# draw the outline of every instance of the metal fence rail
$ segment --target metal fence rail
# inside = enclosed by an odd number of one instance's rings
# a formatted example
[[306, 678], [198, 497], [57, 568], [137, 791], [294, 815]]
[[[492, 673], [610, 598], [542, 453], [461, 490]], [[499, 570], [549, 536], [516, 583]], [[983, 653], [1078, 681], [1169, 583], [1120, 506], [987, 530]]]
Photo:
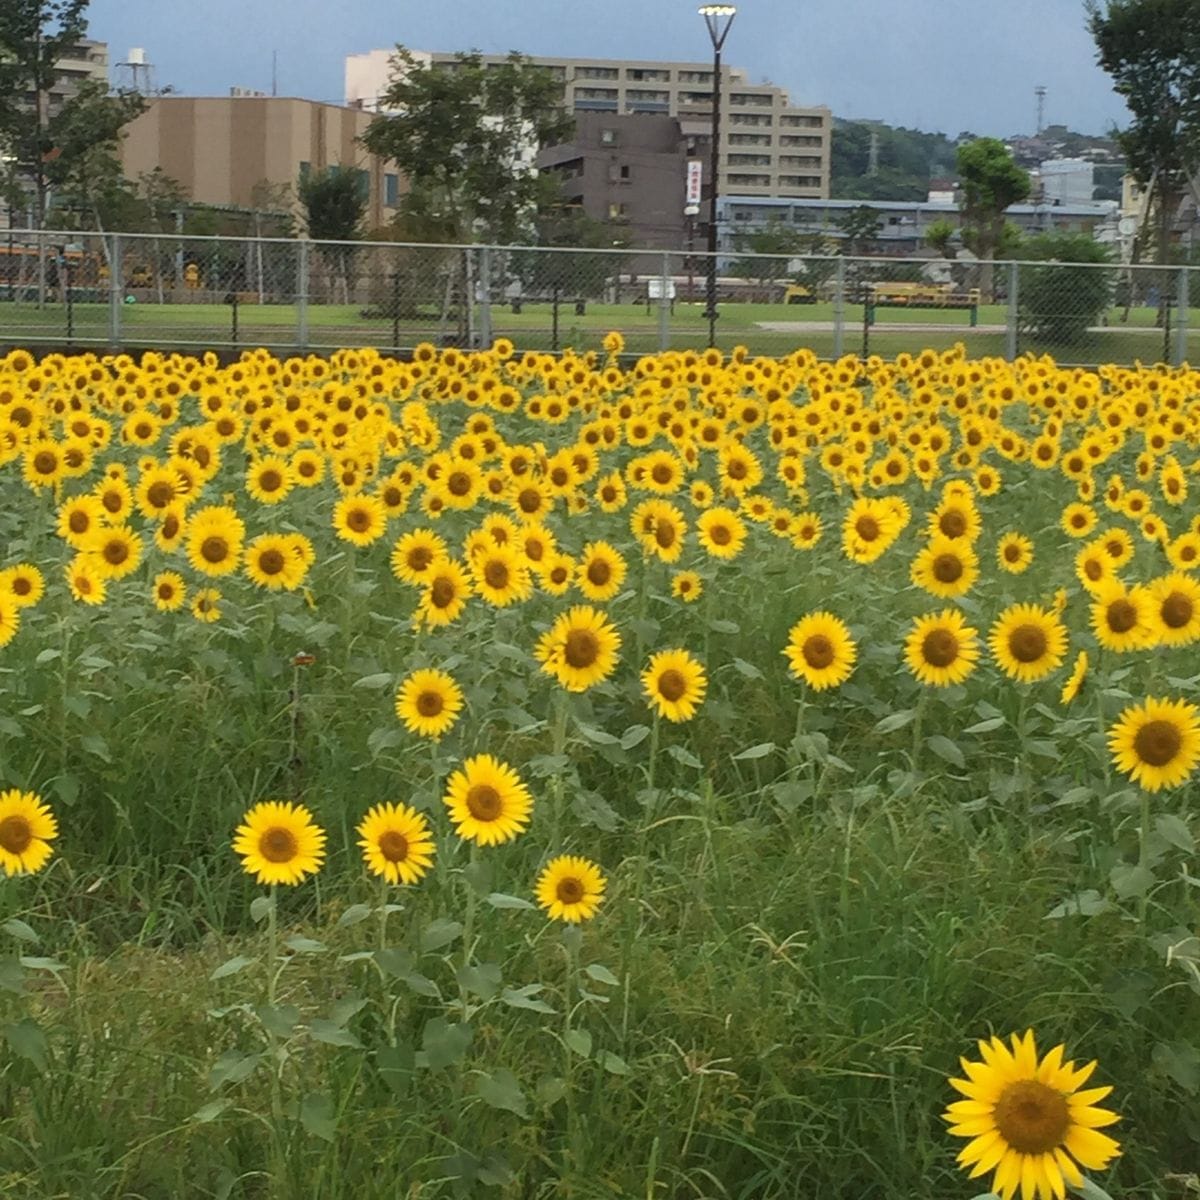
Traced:
[[[0, 348], [25, 345], [109, 349], [268, 347], [281, 352], [320, 351], [361, 344], [403, 354], [422, 343], [478, 348], [505, 336], [520, 350], [599, 350], [610, 329], [621, 333], [628, 353], [704, 347], [710, 343], [706, 285], [710, 260], [706, 253], [319, 241], [13, 230], [0, 234]], [[963, 343], [971, 355], [1051, 354], [1064, 364], [1187, 362], [1193, 335], [1200, 350], [1200, 313], [1191, 312], [1190, 269], [1177, 267], [832, 256], [743, 256], [717, 254], [715, 345], [775, 356], [806, 348], [821, 358], [896, 354]]]

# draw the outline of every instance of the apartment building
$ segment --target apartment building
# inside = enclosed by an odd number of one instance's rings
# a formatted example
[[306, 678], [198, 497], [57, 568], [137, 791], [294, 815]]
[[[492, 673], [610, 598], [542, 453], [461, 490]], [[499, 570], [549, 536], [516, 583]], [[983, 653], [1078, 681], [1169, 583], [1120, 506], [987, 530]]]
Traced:
[[[721, 193], [754, 197], [827, 198], [830, 184], [831, 113], [827, 107], [794, 107], [785, 89], [769, 84], [751, 84], [745, 70], [725, 67], [722, 72], [722, 122], [719, 175]], [[661, 114], [677, 118], [693, 153], [706, 158], [710, 153], [713, 83], [712, 63], [658, 62], [536, 57], [532, 61], [548, 70], [563, 83], [565, 104], [576, 113]], [[345, 64], [346, 104], [351, 107], [377, 112], [393, 72], [391, 51], [377, 50], [347, 57]], [[416, 61], [443, 69], [455, 69], [455, 54], [413, 50]], [[488, 65], [504, 63], [504, 56], [483, 56]]]
[[299, 179], [334, 165], [356, 170], [368, 201], [366, 226], [381, 227], [395, 215], [402, 186], [399, 175], [357, 143], [372, 119], [366, 112], [303, 99], [237, 95], [228, 97], [196, 97], [164, 96], [151, 98], [147, 110], [128, 125], [121, 148], [123, 170], [130, 179], [159, 168], [182, 185], [191, 199], [198, 203], [251, 210], [262, 206], [263, 185], [279, 188], [290, 185], [293, 197]]

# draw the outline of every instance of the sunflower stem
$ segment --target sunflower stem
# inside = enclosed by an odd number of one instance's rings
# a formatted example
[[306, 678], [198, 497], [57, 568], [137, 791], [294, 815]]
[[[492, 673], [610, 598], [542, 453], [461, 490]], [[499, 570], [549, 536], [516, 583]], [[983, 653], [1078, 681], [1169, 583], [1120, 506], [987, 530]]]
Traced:
[[917, 774], [920, 748], [922, 744], [922, 730], [929, 693], [929, 687], [923, 686], [916, 707], [913, 723], [913, 733], [910, 757], [910, 772], [915, 778]]
[[[1151, 803], [1149, 794], [1143, 787], [1140, 791], [1140, 840], [1138, 866], [1145, 871], [1150, 871], [1149, 841], [1151, 826]], [[1138, 918], [1140, 924], [1145, 925], [1148, 910], [1149, 886], [1141, 891], [1138, 904]]]
[[389, 888], [386, 876], [381, 875], [379, 882], [379, 951], [387, 950], [387, 920], [389, 913]]
[[565, 955], [565, 974], [563, 994], [564, 1019], [563, 1024], [564, 1076], [567, 1116], [566, 1140], [564, 1148], [564, 1174], [578, 1157], [575, 1153], [577, 1126], [577, 1116], [574, 1092], [574, 1052], [571, 1048], [570, 1041], [572, 1026], [574, 991], [578, 965], [578, 939], [572, 935], [563, 939]]
[[289, 698], [289, 738], [286, 768], [290, 781], [293, 798], [299, 801], [301, 793], [300, 764], [298, 757], [298, 743], [300, 719], [300, 663], [297, 656], [293, 659], [292, 682]]
[[478, 861], [478, 843], [472, 840], [470, 852], [468, 872], [466, 876], [467, 892], [463, 926], [463, 940], [462, 971], [460, 975], [460, 999], [463, 1022], [467, 1021], [469, 1015], [468, 1002], [468, 992], [465, 982], [465, 974], [471, 963], [472, 955], [472, 945], [477, 895], [474, 879], [475, 873], [474, 869]]
[[[552, 815], [552, 846], [561, 847], [561, 835], [565, 814], [565, 772], [563, 767], [557, 766], [551, 782], [553, 800]], [[569, 708], [569, 693], [560, 687], [556, 702], [556, 711], [551, 753], [556, 760], [563, 755], [565, 750]]]
[[[281, 1175], [284, 1159], [282, 1140], [282, 1124], [283, 1114], [281, 1078], [282, 1064], [277, 1044], [278, 1039], [273, 1029], [269, 1026], [266, 1030], [270, 1063], [270, 1077], [272, 1122], [271, 1126], [272, 1180], [278, 1184]], [[278, 973], [276, 966], [278, 955], [277, 886], [272, 884], [269, 891], [268, 928], [267, 991], [267, 1007], [273, 1010], [276, 1002]]]

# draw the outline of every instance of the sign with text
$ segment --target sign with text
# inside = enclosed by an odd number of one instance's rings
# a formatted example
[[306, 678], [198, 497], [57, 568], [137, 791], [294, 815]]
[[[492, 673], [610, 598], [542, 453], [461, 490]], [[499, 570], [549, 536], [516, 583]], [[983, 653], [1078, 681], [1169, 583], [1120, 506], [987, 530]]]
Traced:
[[689, 206], [699, 206], [701, 202], [702, 190], [703, 165], [701, 160], [689, 160], [687, 164], [687, 174], [685, 204]]

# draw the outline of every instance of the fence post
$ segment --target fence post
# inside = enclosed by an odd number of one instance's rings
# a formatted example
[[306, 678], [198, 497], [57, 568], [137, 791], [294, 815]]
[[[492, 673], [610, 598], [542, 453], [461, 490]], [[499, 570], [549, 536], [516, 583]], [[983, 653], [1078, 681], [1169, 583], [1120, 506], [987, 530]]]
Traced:
[[836, 267], [834, 301], [833, 359], [840, 359], [844, 352], [845, 289], [846, 277], [844, 256], [839, 255], [836, 261]]
[[1018, 356], [1019, 297], [1019, 265], [1015, 260], [1008, 264], [1006, 336], [1005, 351], [1005, 358], [1011, 362]]
[[111, 349], [116, 350], [120, 348], [123, 305], [123, 256], [121, 234], [111, 234], [109, 256], [109, 289], [108, 342]]
[[1189, 318], [1189, 270], [1187, 266], [1181, 266], [1178, 271], [1175, 339], [1173, 365], [1178, 366], [1189, 359], [1187, 346]]
[[660, 280], [660, 289], [658, 323], [659, 351], [664, 352], [668, 349], [670, 340], [669, 320], [670, 312], [670, 258], [669, 253], [664, 251], [662, 257]]
[[467, 348], [473, 350], [476, 346], [476, 323], [475, 318], [476, 288], [474, 266], [474, 256], [472, 247], [464, 247], [464, 304], [466, 320], [465, 339]]
[[296, 309], [296, 333], [297, 345], [300, 350], [307, 350], [309, 343], [309, 314], [308, 310], [310, 279], [310, 244], [308, 238], [299, 239], [298, 247]]
[[492, 327], [491, 300], [491, 247], [480, 247], [479, 256], [478, 285], [479, 300], [478, 335], [480, 349], [488, 349], [493, 342]]

